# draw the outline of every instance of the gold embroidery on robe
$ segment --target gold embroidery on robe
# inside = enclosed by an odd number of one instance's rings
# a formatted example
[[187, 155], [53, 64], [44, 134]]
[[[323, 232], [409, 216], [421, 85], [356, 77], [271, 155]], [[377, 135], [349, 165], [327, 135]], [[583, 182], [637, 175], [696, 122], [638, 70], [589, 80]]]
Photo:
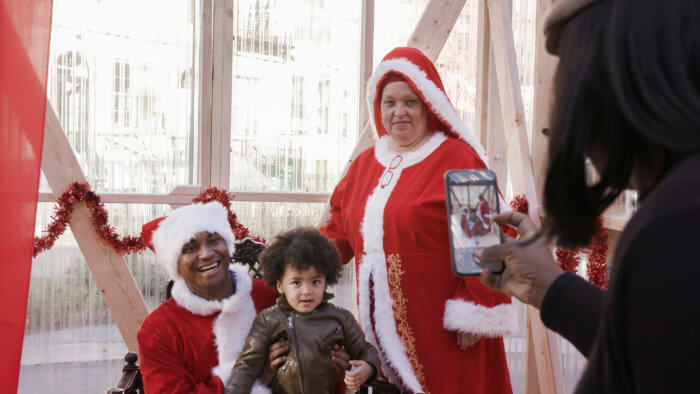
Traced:
[[401, 282], [401, 277], [405, 272], [401, 267], [401, 261], [398, 254], [391, 254], [387, 256], [388, 268], [388, 279], [390, 286], [390, 294], [393, 301], [393, 307], [395, 318], [398, 323], [397, 329], [402, 340], [405, 345], [408, 356], [419, 382], [424, 389], [425, 394], [429, 394], [425, 389], [425, 385], [422, 365], [419, 363], [415, 348], [415, 337], [407, 320], [406, 300], [403, 294]]

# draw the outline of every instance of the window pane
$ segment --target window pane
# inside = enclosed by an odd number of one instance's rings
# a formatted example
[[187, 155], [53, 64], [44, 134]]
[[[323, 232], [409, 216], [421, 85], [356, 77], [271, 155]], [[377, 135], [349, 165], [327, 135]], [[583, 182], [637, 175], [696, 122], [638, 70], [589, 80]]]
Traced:
[[360, 1], [284, 0], [235, 0], [234, 5], [234, 44], [232, 85], [231, 160], [230, 185], [235, 190], [330, 192], [337, 182], [339, 175], [357, 140], [357, 105], [359, 50], [359, 31]]
[[[19, 393], [56, 392], [103, 392], [117, 383], [124, 363], [123, 358], [127, 349], [77, 244], [69, 228], [50, 250], [46, 251], [33, 260], [19, 385]], [[151, 311], [163, 301], [167, 274], [156, 261], [154, 253], [149, 251], [125, 256], [127, 263], [148, 306]], [[166, 215], [172, 210], [166, 205], [108, 204], [106, 208], [111, 222], [120, 234], [139, 235], [141, 225], [157, 217]], [[54, 204], [40, 203], [37, 211], [36, 236], [46, 229], [51, 220]]]
[[156, 0], [144, 2], [135, 0], [55, 0], [54, 4], [47, 94], [88, 180], [96, 191], [111, 192], [168, 193], [177, 185], [198, 184], [198, 77], [199, 1], [195, 0]]

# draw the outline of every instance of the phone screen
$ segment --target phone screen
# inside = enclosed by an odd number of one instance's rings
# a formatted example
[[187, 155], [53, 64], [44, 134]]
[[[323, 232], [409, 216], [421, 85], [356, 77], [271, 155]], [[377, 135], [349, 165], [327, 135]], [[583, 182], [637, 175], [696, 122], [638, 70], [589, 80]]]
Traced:
[[491, 219], [500, 212], [497, 184], [495, 174], [488, 170], [452, 170], [445, 173], [446, 195], [451, 253], [454, 273], [459, 276], [472, 276], [479, 275], [485, 267], [496, 274], [503, 271], [503, 262], [485, 263], [480, 262], [474, 257], [474, 253], [479, 249], [502, 243], [503, 237], [500, 226]]

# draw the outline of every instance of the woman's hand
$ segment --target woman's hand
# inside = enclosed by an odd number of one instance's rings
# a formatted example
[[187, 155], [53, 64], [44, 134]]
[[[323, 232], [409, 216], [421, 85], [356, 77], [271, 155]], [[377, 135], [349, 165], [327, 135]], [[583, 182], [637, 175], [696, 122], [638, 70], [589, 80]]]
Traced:
[[526, 214], [516, 212], [507, 212], [497, 216], [493, 219], [499, 224], [506, 224], [516, 227], [520, 236], [520, 240], [514, 240], [478, 251], [475, 256], [480, 260], [486, 262], [504, 261], [506, 270], [500, 275], [496, 275], [487, 270], [483, 271], [480, 278], [482, 283], [488, 287], [519, 299], [523, 302], [540, 308], [546, 292], [554, 281], [563, 271], [554, 260], [551, 249], [535, 225]]
[[269, 349], [268, 358], [268, 362], [266, 363], [260, 376], [260, 380], [262, 384], [269, 386], [273, 379], [279, 366], [286, 361], [286, 355], [289, 350], [289, 342], [283, 339], [271, 345]]
[[457, 344], [460, 350], [464, 350], [474, 345], [480, 340], [480, 336], [476, 334], [466, 333], [455, 332], [456, 336]]
[[345, 376], [344, 381], [348, 390], [354, 391], [360, 388], [363, 383], [373, 375], [374, 369], [370, 364], [365, 361], [361, 360], [352, 360], [348, 362], [355, 368], [345, 371]]
[[343, 372], [350, 368], [350, 358], [349, 354], [345, 350], [345, 349], [336, 344], [331, 352], [331, 359], [334, 364], [336, 371], [336, 376], [343, 376]]

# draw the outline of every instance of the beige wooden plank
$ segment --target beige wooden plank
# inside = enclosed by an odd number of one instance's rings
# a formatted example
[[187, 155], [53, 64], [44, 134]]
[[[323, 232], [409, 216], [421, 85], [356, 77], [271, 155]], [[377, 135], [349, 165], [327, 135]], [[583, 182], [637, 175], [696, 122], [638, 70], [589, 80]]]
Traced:
[[224, 90], [222, 86], [224, 82], [223, 70], [225, 61], [223, 56], [225, 43], [224, 37], [224, 4], [225, 0], [213, 0], [213, 36], [212, 40], [213, 44], [213, 55], [212, 109], [212, 135], [211, 143], [212, 147], [211, 186], [217, 187], [221, 187], [221, 164], [222, 166], [221, 147], [224, 142], [222, 139]]
[[[531, 207], [529, 214], [533, 221], [539, 225], [539, 206], [534, 178], [532, 171], [527, 133], [520, 87], [512, 26], [512, 19], [508, 0], [487, 0], [492, 46], [495, 62], [502, 113], [508, 151], [511, 158], [510, 174], [515, 194], [525, 193]], [[556, 337], [546, 329], [539, 318], [539, 310], [529, 306], [527, 310], [530, 330], [529, 337], [532, 341], [536, 365], [532, 365], [532, 356], [528, 365], [528, 387], [533, 387], [531, 383], [536, 374], [540, 393], [564, 393], [560, 356]]]
[[[417, 48], [424, 52], [429, 59], [435, 61], [443, 47], [457, 19], [466, 0], [431, 0], [418, 23], [406, 45]], [[366, 149], [374, 144], [374, 139], [371, 124], [367, 122], [349, 159], [340, 175], [340, 178], [344, 177], [348, 169], [357, 156]], [[328, 222], [330, 215], [330, 205], [327, 204], [319, 219], [318, 225], [321, 226]], [[432, 30], [436, 24], [442, 25], [439, 29]]]
[[222, 36], [220, 37], [223, 41], [221, 57], [222, 57], [221, 80], [221, 121], [220, 138], [221, 144], [213, 148], [219, 150], [219, 182], [218, 186], [223, 189], [228, 189], [230, 182], [231, 130], [232, 88], [233, 35], [233, 0], [223, 0], [222, 5], [223, 19]]
[[360, 60], [358, 100], [358, 114], [359, 118], [358, 125], [363, 128], [357, 128], [358, 136], [360, 136], [364, 130], [363, 126], [368, 122], [368, 109], [366, 103], [366, 93], [367, 83], [373, 71], [373, 55], [374, 33], [374, 20], [375, 0], [362, 0], [361, 18], [360, 49]]
[[491, 51], [489, 64], [488, 83], [489, 92], [487, 105], [488, 105], [486, 124], [486, 141], [485, 148], [488, 158], [488, 166], [497, 176], [498, 183], [503, 193], [506, 192], [505, 188], [507, 184], [509, 163], [511, 159], [509, 154], [501, 107], [501, 102], [498, 87], [498, 83], [494, 61], [493, 51]]
[[[70, 223], [70, 227], [93, 276], [129, 350], [138, 351], [136, 336], [141, 324], [148, 313], [144, 300], [124, 259], [99, 237], [91, 223], [91, 213], [84, 204], [78, 203], [75, 207]], [[72, 182], [86, 182], [85, 177], [51, 105], [47, 103], [44, 144], [42, 159], [42, 169], [52, 189], [58, 191], [66, 190]]]
[[603, 214], [602, 221], [603, 227], [609, 230], [618, 231], [622, 231], [625, 227], [629, 219], [630, 215], [621, 215]]
[[531, 153], [537, 196], [543, 196], [544, 181], [548, 158], [548, 138], [544, 135], [549, 126], [550, 108], [552, 103], [554, 74], [558, 63], [558, 58], [546, 52], [545, 45], [543, 24], [546, 10], [551, 6], [554, 0], [537, 0], [536, 13], [534, 80], [533, 125], [531, 140]]
[[535, 356], [534, 340], [532, 334], [533, 330], [528, 310], [526, 308], [527, 338], [526, 363], [525, 384], [525, 394], [539, 394], [540, 390], [537, 372], [537, 359]]
[[477, 71], [476, 94], [476, 107], [475, 111], [476, 117], [476, 123], [475, 136], [482, 146], [486, 147], [487, 143], [487, 126], [489, 94], [489, 78], [491, 49], [490, 48], [489, 20], [485, 2], [481, 1], [478, 4], [478, 20], [477, 43]]
[[436, 61], [464, 6], [467, 0], [431, 0], [424, 11], [411, 36], [407, 44], [409, 46], [420, 49], [429, 58], [433, 61]]
[[212, 162], [212, 126], [213, 64], [213, 39], [212, 35], [213, 24], [212, 13], [213, 7], [212, 0], [202, 0], [201, 32], [200, 67], [200, 91], [199, 100], [200, 122], [200, 169], [199, 174], [200, 184], [205, 189], [211, 186], [212, 182], [211, 176]]
[[486, 151], [488, 159], [487, 165], [496, 175], [499, 185], [504, 193], [507, 182], [508, 158], [506, 141], [501, 112], [494, 58], [490, 40], [490, 22], [485, 2], [479, 2], [479, 11], [478, 50], [477, 56], [478, 68], [477, 78], [481, 78], [477, 84], [479, 98], [477, 102], [477, 128], [480, 133], [479, 139]]
[[[552, 0], [536, 0], [535, 57], [534, 76], [533, 128], [531, 140], [531, 154], [536, 194], [542, 196], [547, 162], [547, 148], [548, 140], [544, 133], [549, 123], [553, 76], [557, 63], [556, 58], [547, 53], [544, 46], [543, 23], [544, 15], [548, 7], [552, 4]], [[556, 335], [546, 330], [539, 317], [539, 313], [533, 308], [528, 307], [528, 319], [530, 328], [528, 339], [528, 361], [526, 377], [526, 393], [555, 392], [563, 392], [563, 381], [560, 357]], [[544, 350], [546, 345], [549, 349], [549, 355], [537, 350]], [[552, 375], [552, 380], [540, 377], [548, 374]], [[548, 355], [552, 356], [551, 364], [547, 362]], [[540, 208], [538, 215], [542, 213]]]
[[510, 149], [511, 159], [510, 172], [513, 188], [516, 194], [525, 193], [531, 207], [538, 207], [530, 210], [530, 215], [535, 222], [539, 223], [539, 207], [532, 170], [529, 151], [529, 146], [519, 79], [512, 27], [512, 19], [508, 0], [488, 0], [487, 6], [489, 14], [492, 51], [494, 55], [500, 100], [507, 145]]

